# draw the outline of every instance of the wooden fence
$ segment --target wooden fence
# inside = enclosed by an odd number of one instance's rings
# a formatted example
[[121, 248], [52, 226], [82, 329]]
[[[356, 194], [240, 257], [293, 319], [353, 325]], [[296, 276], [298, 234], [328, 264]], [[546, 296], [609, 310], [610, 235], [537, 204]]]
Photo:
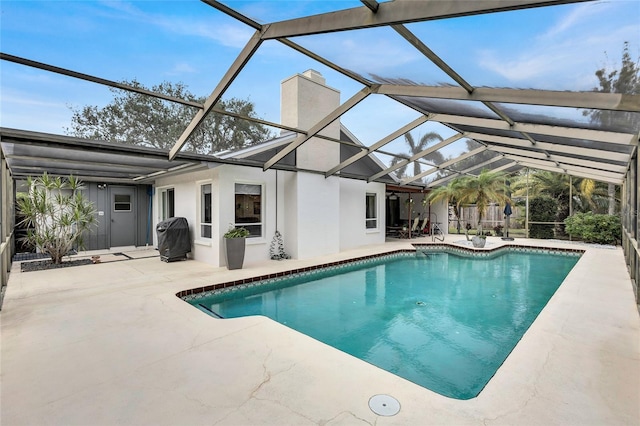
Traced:
[[[500, 225], [505, 226], [504, 205], [490, 205], [487, 209], [482, 221], [482, 226], [484, 230], [491, 230], [495, 227]], [[466, 225], [470, 224], [473, 229], [477, 228], [478, 224], [478, 208], [474, 205], [460, 207], [460, 216], [459, 221], [460, 225], [460, 229], [465, 229]], [[524, 228], [525, 214], [525, 208], [512, 205], [512, 213], [509, 227], [512, 229], [520, 229]], [[457, 229], [458, 221], [451, 206], [449, 209], [449, 226]]]

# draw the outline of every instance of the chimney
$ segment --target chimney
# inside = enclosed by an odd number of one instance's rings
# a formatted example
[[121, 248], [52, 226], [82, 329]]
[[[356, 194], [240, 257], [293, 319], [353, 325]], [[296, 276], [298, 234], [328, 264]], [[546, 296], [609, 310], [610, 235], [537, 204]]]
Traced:
[[[308, 130], [340, 105], [340, 92], [326, 85], [326, 81], [322, 74], [314, 70], [308, 70], [301, 74], [297, 74], [282, 81], [281, 86], [281, 123], [288, 126]], [[338, 143], [316, 138], [312, 138], [296, 149], [297, 167], [315, 170], [326, 171], [338, 164], [340, 160], [340, 148]], [[320, 132], [322, 135], [338, 139], [340, 135], [340, 123], [338, 119]]]

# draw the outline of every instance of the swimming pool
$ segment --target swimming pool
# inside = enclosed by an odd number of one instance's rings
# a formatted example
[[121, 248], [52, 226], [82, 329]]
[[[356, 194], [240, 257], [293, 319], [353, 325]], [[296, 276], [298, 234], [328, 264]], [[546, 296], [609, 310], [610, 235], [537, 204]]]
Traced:
[[479, 257], [447, 250], [411, 253], [399, 253], [353, 264], [228, 288], [217, 292], [200, 294], [190, 298], [189, 303], [214, 316], [229, 318], [251, 315], [264, 315], [327, 344], [443, 395], [459, 399], [474, 398], [492, 377], [578, 260], [578, 253], [541, 253], [537, 251], [524, 252], [505, 249]]

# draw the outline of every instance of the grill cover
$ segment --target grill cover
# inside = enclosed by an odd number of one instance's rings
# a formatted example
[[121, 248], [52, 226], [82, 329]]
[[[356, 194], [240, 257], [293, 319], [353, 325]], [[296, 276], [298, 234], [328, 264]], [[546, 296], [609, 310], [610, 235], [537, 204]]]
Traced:
[[183, 217], [174, 217], [158, 223], [156, 229], [158, 240], [158, 248], [160, 255], [162, 261], [169, 262], [177, 260], [182, 260], [186, 259], [186, 255], [191, 251], [189, 228], [187, 220]]

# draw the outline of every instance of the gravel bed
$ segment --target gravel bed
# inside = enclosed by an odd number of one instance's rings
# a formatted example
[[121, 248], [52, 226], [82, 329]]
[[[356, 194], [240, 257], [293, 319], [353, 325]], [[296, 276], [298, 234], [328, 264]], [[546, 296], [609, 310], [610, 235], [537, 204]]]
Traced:
[[76, 266], [91, 264], [93, 263], [91, 259], [76, 259], [78, 260], [64, 261], [60, 264], [56, 264], [49, 260], [42, 261], [22, 262], [21, 265], [21, 272], [37, 271], [62, 268]]

